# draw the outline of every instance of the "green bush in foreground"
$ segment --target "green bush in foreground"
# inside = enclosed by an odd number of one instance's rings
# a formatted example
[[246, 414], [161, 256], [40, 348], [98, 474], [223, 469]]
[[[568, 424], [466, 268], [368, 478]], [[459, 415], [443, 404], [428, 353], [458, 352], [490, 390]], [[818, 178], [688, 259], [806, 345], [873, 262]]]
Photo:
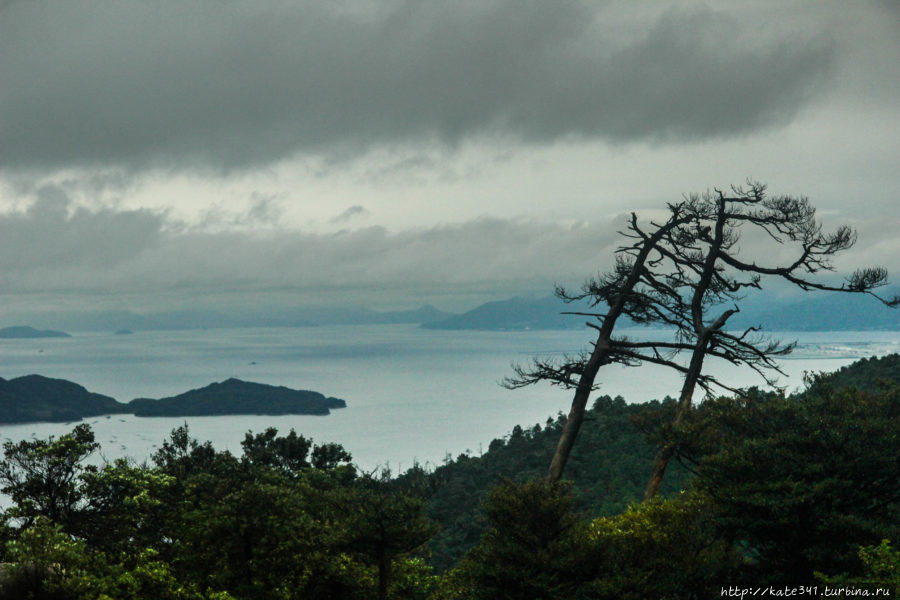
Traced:
[[849, 587], [874, 591], [879, 589], [888, 590], [895, 596], [900, 592], [900, 550], [894, 549], [889, 540], [883, 539], [879, 545], [862, 547], [859, 550], [858, 555], [864, 566], [864, 574], [859, 577], [849, 577], [845, 575], [835, 576], [827, 576], [820, 573], [816, 573], [817, 580], [834, 588]]

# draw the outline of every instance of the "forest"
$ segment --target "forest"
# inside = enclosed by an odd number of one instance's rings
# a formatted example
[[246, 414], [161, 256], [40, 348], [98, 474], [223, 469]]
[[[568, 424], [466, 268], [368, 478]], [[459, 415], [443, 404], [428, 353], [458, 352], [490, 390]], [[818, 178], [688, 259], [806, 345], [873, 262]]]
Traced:
[[811, 375], [804, 390], [789, 396], [752, 389], [745, 394], [712, 398], [694, 407], [680, 425], [677, 456], [658, 497], [640, 500], [658, 448], [676, 433], [670, 425], [675, 399], [629, 405], [621, 398], [599, 397], [594, 401], [563, 481], [550, 481], [543, 476], [565, 416], [524, 428], [492, 442], [482, 457], [463, 454], [432, 470], [418, 465], [401, 474], [361, 472], [341, 445], [315, 443], [294, 432], [247, 432], [239, 457], [192, 438], [187, 426], [176, 429], [147, 464], [121, 460], [97, 466], [86, 460], [100, 448], [87, 424], [57, 438], [4, 443], [0, 485], [12, 503], [2, 513], [0, 598], [187, 600], [288, 599], [687, 598], [720, 597], [726, 590], [770, 587], [774, 591], [807, 588], [839, 595], [897, 591], [900, 579], [900, 463], [895, 459], [900, 432], [900, 354], [863, 360], [832, 374]]

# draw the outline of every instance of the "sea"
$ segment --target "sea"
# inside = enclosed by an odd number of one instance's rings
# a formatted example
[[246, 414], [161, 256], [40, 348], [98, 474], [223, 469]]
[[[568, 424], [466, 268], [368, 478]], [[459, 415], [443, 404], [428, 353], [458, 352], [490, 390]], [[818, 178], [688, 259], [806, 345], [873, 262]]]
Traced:
[[[434, 466], [460, 454], [480, 455], [494, 439], [507, 435], [516, 424], [526, 428], [568, 411], [572, 392], [545, 384], [511, 391], [499, 385], [514, 363], [526, 363], [534, 357], [563, 356], [587, 348], [592, 338], [590, 330], [540, 331], [447, 331], [422, 329], [414, 325], [344, 325], [289, 328], [225, 329], [138, 332], [132, 335], [81, 333], [69, 338], [0, 340], [0, 376], [7, 379], [32, 373], [69, 380], [123, 402], [139, 397], [165, 398], [231, 378], [309, 390], [344, 399], [348, 405], [325, 416], [275, 416], [253, 415], [179, 418], [115, 415], [87, 418], [102, 449], [91, 459], [98, 463], [126, 456], [139, 463], [149, 459], [174, 428], [187, 424], [192, 437], [212, 443], [216, 449], [240, 453], [240, 443], [247, 431], [260, 432], [271, 426], [286, 434], [292, 429], [316, 442], [342, 443], [361, 470], [372, 471], [387, 468], [396, 473], [415, 465]], [[776, 332], [771, 337], [799, 342], [793, 354], [780, 362], [784, 374], [779, 383], [789, 391], [801, 389], [805, 372], [833, 371], [862, 358], [900, 352], [900, 331], [843, 331], [839, 332]], [[598, 394], [621, 395], [629, 402], [641, 402], [678, 394], [680, 376], [662, 367], [646, 365], [639, 367], [607, 366], [600, 371]], [[45, 438], [69, 432], [76, 423], [29, 423], [0, 426], [0, 441]], [[752, 370], [710, 364], [711, 371], [736, 387], [765, 384]], [[648, 330], [621, 332], [637, 339], [648, 336]]]

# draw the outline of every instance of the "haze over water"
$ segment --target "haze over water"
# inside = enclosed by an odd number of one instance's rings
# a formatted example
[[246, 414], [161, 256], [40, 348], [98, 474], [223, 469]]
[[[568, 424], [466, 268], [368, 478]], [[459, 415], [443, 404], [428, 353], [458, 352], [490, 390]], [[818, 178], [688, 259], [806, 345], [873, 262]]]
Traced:
[[[285, 434], [292, 428], [318, 442], [341, 442], [353, 455], [355, 463], [367, 470], [386, 464], [395, 470], [407, 468], [415, 462], [438, 464], [448, 455], [486, 450], [491, 440], [507, 434], [515, 425], [530, 426], [569, 408], [571, 393], [546, 385], [510, 392], [497, 384], [510, 370], [510, 362], [575, 351], [587, 344], [591, 333], [583, 330], [509, 332], [424, 330], [412, 325], [378, 325], [140, 332], [134, 335], [82, 334], [66, 339], [4, 340], [0, 345], [1, 376], [7, 379], [31, 373], [66, 379], [125, 402], [137, 397], [163, 398], [231, 377], [313, 391], [345, 399], [348, 406], [327, 416], [240, 416], [169, 418], [137, 418], [127, 414], [87, 419], [102, 446], [101, 460], [129, 456], [139, 461], [147, 459], [173, 428], [187, 422], [194, 437], [239, 454], [244, 433], [274, 427]], [[804, 371], [832, 371], [861, 358], [900, 351], [900, 332], [781, 332], [773, 337], [801, 342], [793, 355], [782, 363], [787, 376], [781, 380], [789, 392], [801, 386]], [[650, 365], [637, 368], [608, 367], [601, 371], [601, 394], [621, 395], [631, 403], [677, 394], [681, 381], [675, 373]], [[74, 424], [34, 423], [0, 427], [0, 439], [40, 438], [70, 431]], [[730, 385], [747, 386], [763, 383], [751, 370], [716, 368]], [[634, 330], [630, 335], [646, 335], [646, 330]]]

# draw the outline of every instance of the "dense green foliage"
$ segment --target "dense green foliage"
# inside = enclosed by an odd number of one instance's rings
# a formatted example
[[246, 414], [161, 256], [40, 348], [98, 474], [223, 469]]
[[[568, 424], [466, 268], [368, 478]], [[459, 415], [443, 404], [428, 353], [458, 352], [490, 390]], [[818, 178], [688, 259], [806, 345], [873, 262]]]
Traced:
[[4, 535], [8, 541], [1, 559], [14, 563], [0, 584], [0, 598], [34, 597], [161, 599], [242, 598], [282, 600], [297, 598], [385, 598], [393, 588], [407, 586], [410, 576], [419, 582], [415, 589], [425, 589], [431, 580], [418, 563], [407, 558], [433, 535], [435, 526], [425, 517], [422, 501], [398, 490], [392, 481], [358, 474], [345, 450], [333, 444], [315, 446], [294, 432], [280, 437], [274, 429], [255, 435], [247, 433], [240, 458], [191, 439], [186, 427], [176, 429], [148, 465], [134, 465], [122, 460], [97, 468], [83, 465], [84, 459], [98, 447], [88, 426], [80, 425], [70, 434], [45, 441], [7, 442], [0, 483], [15, 505], [4, 513]]
[[583, 577], [579, 576], [588, 558], [586, 526], [572, 511], [572, 496], [562, 484], [551, 484], [541, 478], [518, 484], [507, 480], [490, 492], [484, 504], [489, 526], [480, 543], [462, 561], [455, 575], [479, 599], [513, 599], [573, 597]]
[[840, 369], [831, 373], [820, 374], [814, 379], [811, 391], [814, 392], [824, 386], [836, 388], [851, 386], [864, 391], [874, 391], [890, 383], [900, 383], [900, 354], [893, 354], [880, 357], [864, 358]]
[[706, 598], [715, 596], [721, 582], [735, 579], [740, 573], [742, 558], [735, 548], [717, 536], [714, 525], [707, 516], [710, 505], [707, 497], [697, 494], [683, 494], [671, 499], [657, 499], [630, 507], [621, 515], [588, 520], [579, 517], [572, 509], [572, 497], [564, 484], [550, 484], [544, 478], [520, 484], [507, 481], [491, 491], [485, 504], [488, 526], [482, 540], [445, 578], [449, 598], [462, 598], [520, 600], [545, 599], [640, 600], [646, 598], [675, 599]]
[[708, 403], [696, 413], [697, 420], [706, 422], [714, 435], [712, 452], [700, 459], [696, 484], [711, 496], [719, 530], [730, 539], [739, 540], [763, 576], [783, 581], [811, 580], [814, 571], [849, 572], [859, 569], [858, 546], [877, 545], [882, 538], [900, 539], [900, 464], [895, 453], [900, 436], [900, 389], [896, 385], [879, 393], [823, 386], [817, 392], [797, 397], [728, 398]]
[[894, 590], [895, 594], [900, 588], [900, 550], [894, 549], [889, 540], [883, 539], [878, 546], [866, 546], [859, 549], [858, 556], [864, 567], [863, 576], [849, 577], [845, 574], [834, 576], [827, 576], [820, 573], [816, 573], [817, 578], [826, 584], [836, 587], [852, 587], [869, 589], [881, 587]]
[[[273, 429], [245, 436], [240, 457], [192, 439], [186, 426], [174, 430], [148, 465], [121, 460], [95, 467], [84, 462], [98, 447], [90, 428], [82, 424], [59, 438], [4, 443], [0, 490], [13, 500], [0, 522], [0, 599], [131, 600], [204, 600], [381, 599], [442, 600], [673, 599], [718, 597], [726, 586], [814, 585], [900, 592], [900, 561], [894, 545], [900, 537], [900, 465], [895, 458], [900, 435], [900, 374], [895, 356], [863, 361], [836, 374], [813, 378], [806, 392], [791, 397], [753, 391], [741, 397], [707, 400], [677, 427], [665, 426], [672, 402], [630, 406], [620, 399], [598, 398], [570, 466], [574, 482], [548, 484], [543, 474], [561, 419], [495, 440], [481, 458], [464, 455], [428, 473], [419, 466], [396, 478], [358, 473], [345, 450], [336, 444], [316, 445], [294, 432], [281, 436]], [[666, 497], [637, 503], [656, 444], [674, 442], [685, 465]]]
[[[666, 480], [667, 496], [687, 486], [707, 489], [703, 531], [740, 553], [745, 563], [739, 573], [748, 581], [777, 581], [790, 571], [793, 577], [812, 582], [812, 571], [859, 572], [857, 549], [887, 537], [897, 539], [900, 472], [894, 451], [900, 438], [896, 385], [900, 380], [900, 357], [893, 355], [861, 361], [836, 373], [811, 379], [809, 391], [791, 398], [752, 390], [744, 399], [723, 398], [700, 405], [679, 431], [659, 424], [672, 422], [673, 401], [628, 406], [620, 399], [598, 398], [566, 472], [574, 480], [572, 508], [586, 517], [617, 515], [640, 498], [653, 455], [653, 446], [678, 436], [680, 464]], [[443, 526], [432, 542], [433, 562], [439, 570], [452, 566], [466, 549], [477, 543], [490, 521], [480, 504], [504, 477], [520, 481], [543, 476], [558, 435], [560, 419], [525, 430], [517, 427], [507, 439], [494, 441], [482, 457], [463, 455], [434, 471], [431, 484], [437, 488], [429, 503], [429, 514]], [[880, 392], [874, 393], [840, 387], [850, 384]], [[797, 522], [797, 510], [807, 510], [806, 521]], [[658, 572], [639, 560], [637, 570]], [[660, 553], [668, 564], [674, 564], [671, 553]], [[618, 519], [634, 513], [631, 507]], [[733, 564], [734, 556], [720, 565]], [[701, 475], [689, 480], [692, 471]]]
[[[565, 418], [561, 415], [542, 426], [537, 424], [527, 429], [516, 426], [506, 438], [493, 440], [482, 457], [463, 454], [435, 469], [428, 478], [432, 491], [428, 504], [428, 515], [441, 525], [441, 530], [430, 544], [435, 567], [440, 571], [452, 565], [479, 540], [485, 524], [485, 516], [480, 506], [491, 489], [506, 478], [521, 481], [545, 475]], [[597, 516], [617, 514], [641, 498], [653, 460], [655, 450], [631, 420], [647, 410], [659, 411], [660, 403], [628, 404], [620, 397], [603, 396], [596, 399], [587, 416], [588, 421], [567, 465], [567, 476], [573, 483], [573, 508], [580, 513]], [[682, 489], [687, 473], [680, 465], [674, 465], [663, 492], [670, 494]], [[413, 480], [423, 475], [416, 469], [401, 476], [401, 480]]]

